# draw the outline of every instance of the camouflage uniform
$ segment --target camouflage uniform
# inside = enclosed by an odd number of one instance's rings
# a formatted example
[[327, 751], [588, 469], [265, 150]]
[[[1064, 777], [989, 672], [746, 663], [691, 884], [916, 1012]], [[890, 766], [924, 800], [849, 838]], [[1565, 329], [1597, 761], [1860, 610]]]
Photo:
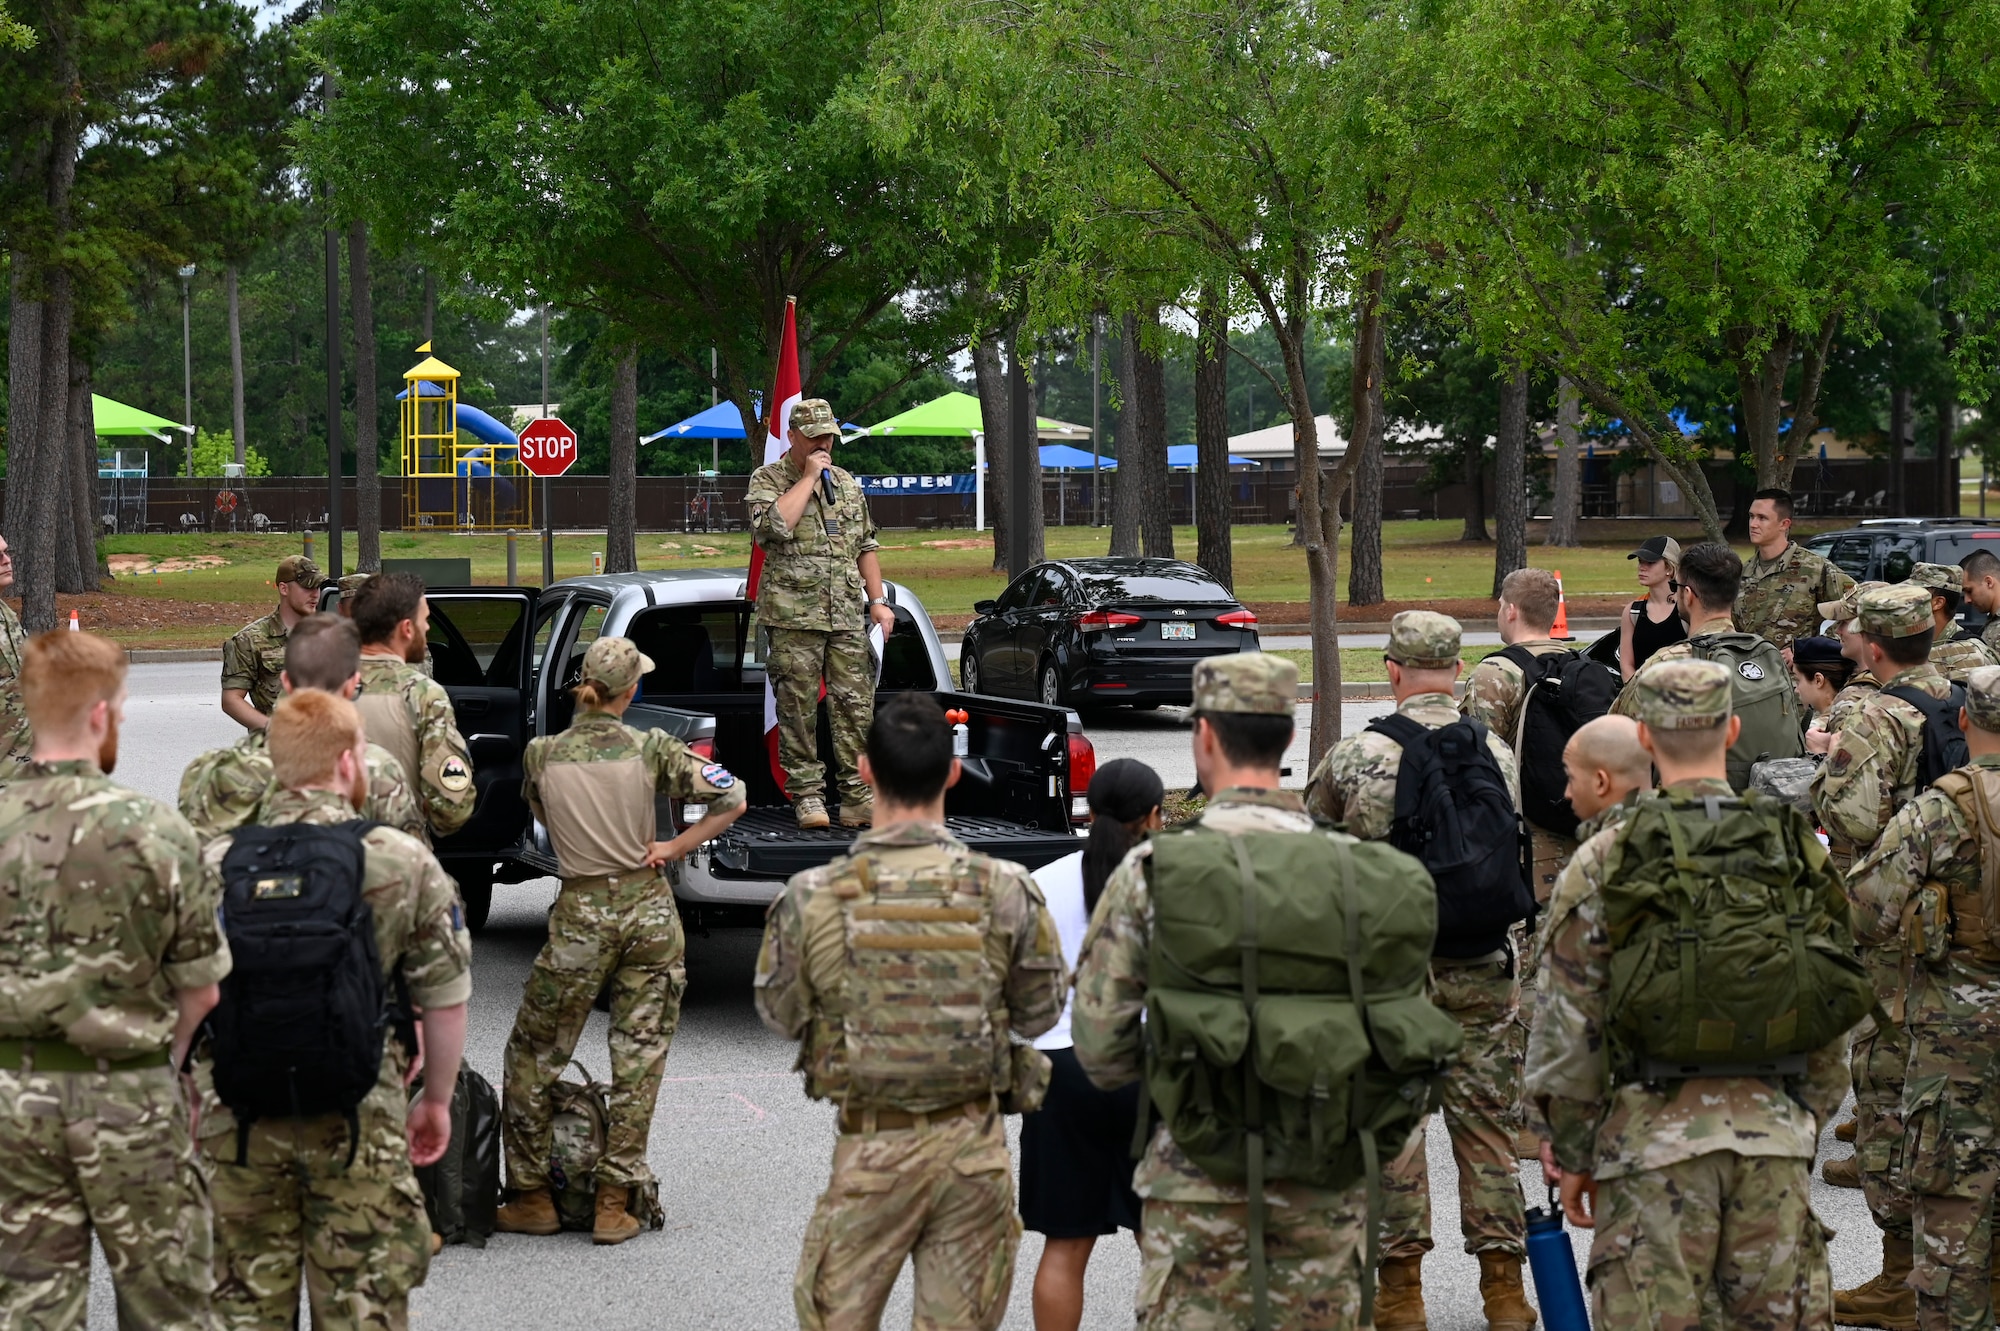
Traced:
[[[868, 808], [871, 796], [858, 776], [858, 761], [874, 711], [875, 671], [867, 640], [866, 589], [856, 561], [878, 548], [877, 531], [858, 481], [841, 467], [829, 466], [837, 497], [830, 513], [818, 487], [796, 527], [787, 525], [776, 503], [803, 475], [789, 453], [752, 474], [747, 493], [752, 535], [766, 556], [756, 597], [758, 623], [770, 633], [767, 672], [775, 700], [779, 735], [779, 757], [793, 801], [821, 797], [827, 775], [818, 755], [816, 724], [820, 683], [824, 680], [836, 759], [839, 800], [844, 808]], [[793, 411], [792, 426], [815, 433], [838, 428], [824, 402], [809, 399]]]
[[[244, 1164], [238, 1164], [239, 1123], [213, 1092], [207, 1062], [197, 1063], [203, 1095], [200, 1135], [215, 1211], [215, 1307], [221, 1327], [249, 1329], [290, 1326], [298, 1306], [301, 1262], [316, 1329], [382, 1331], [407, 1325], [406, 1296], [428, 1273], [430, 1225], [410, 1161], [406, 1130], [405, 1049], [393, 1038], [387, 1041], [376, 1085], [358, 1106], [359, 1141], [350, 1164], [346, 1117], [337, 1113], [297, 1119], [257, 1119], [248, 1129]], [[385, 826], [366, 834], [363, 892], [371, 910], [384, 975], [400, 974], [419, 1008], [446, 1008], [468, 1003], [471, 991], [471, 945], [453, 883], [422, 841]], [[337, 792], [278, 790], [262, 802], [266, 824], [338, 825], [354, 818], [354, 808]], [[222, 863], [234, 839], [226, 836], [211, 842], [202, 853], [203, 889], [220, 897]]]
[[[798, 1061], [809, 1098], [837, 1100], [842, 1107], [831, 1177], [808, 1226], [793, 1288], [801, 1328], [875, 1328], [906, 1255], [914, 1258], [914, 1326], [992, 1329], [1004, 1319], [1021, 1227], [1013, 1204], [1013, 1176], [1004, 1127], [992, 1095], [1006, 1087], [972, 1048], [985, 1042], [987, 1059], [1004, 1061], [1011, 1040], [1047, 1031], [1062, 1010], [1067, 984], [1057, 931], [1034, 881], [1021, 867], [972, 852], [937, 824], [906, 823], [861, 832], [848, 856], [794, 876], [770, 910], [757, 965], [754, 995], [759, 1016], [772, 1031], [802, 1042]], [[905, 985], [954, 1000], [934, 1006], [935, 1022], [984, 1022], [976, 1042], [969, 1030], [949, 1042], [971, 1058], [950, 1058], [922, 1018], [889, 1006], [898, 995], [862, 989], [855, 956], [887, 949], [849, 944], [848, 931], [873, 943], [918, 935], [941, 961], [905, 972]], [[931, 979], [957, 953], [976, 946], [984, 958], [976, 993], [964, 993], [962, 977]], [[865, 1064], [847, 1053], [857, 1042], [874, 1054]], [[966, 1099], [966, 1088], [981, 1081], [990, 1089]], [[948, 928], [961, 931], [956, 937], [923, 937]], [[977, 942], [965, 935], [968, 926], [985, 930]]]
[[1746, 562], [1733, 618], [1743, 631], [1758, 634], [1784, 650], [1795, 638], [1815, 634], [1822, 619], [1818, 603], [1840, 599], [1854, 584], [1853, 580], [1833, 563], [1790, 540], [1777, 558], [1768, 561], [1759, 555]]
[[2000, 613], [1989, 617], [1980, 635], [1983, 643], [1995, 656], [1996, 660], [2000, 660]]
[[[1880, 693], [1864, 701], [1844, 723], [1815, 780], [1813, 800], [1837, 867], [1866, 855], [1894, 814], [1915, 796], [1923, 726], [1922, 714], [1906, 701]], [[1904, 1136], [1901, 1114], [1908, 1050], [1902, 1027], [1904, 982], [1901, 954], [1894, 949], [1863, 945], [1861, 954], [1891, 1025], [1867, 1024], [1854, 1040], [1852, 1054], [1856, 1123], [1855, 1160], [1870, 1210], [1884, 1234], [1901, 1243], [1911, 1237], [1912, 1202], [1901, 1164]], [[1901, 637], [1921, 632], [1932, 624], [1928, 589], [1904, 583], [1864, 593], [1858, 608], [1863, 630]], [[1928, 662], [1896, 673], [1889, 687], [1911, 686], [1934, 698], [1948, 698], [1951, 684]]]
[[280, 679], [289, 632], [278, 609], [239, 630], [223, 644], [221, 688], [225, 690], [243, 690], [255, 709], [268, 717], [283, 692]]
[[[1247, 1186], [1214, 1179], [1191, 1162], [1163, 1122], [1156, 1127], [1132, 1180], [1144, 1202], [1136, 1314], [1142, 1331], [1218, 1331], [1250, 1325], [1252, 1313]], [[1146, 1005], [1153, 916], [1145, 867], [1152, 847], [1143, 843], [1111, 874], [1081, 947], [1072, 1017], [1076, 1056], [1094, 1083], [1107, 1089], [1140, 1080], [1146, 1070], [1141, 1015]], [[1338, 1190], [1287, 1180], [1269, 1180], [1265, 1186], [1265, 1251], [1272, 1322], [1294, 1331], [1328, 1331], [1357, 1324], [1367, 1211], [1365, 1181]], [[1295, 706], [1296, 670], [1276, 657], [1238, 656], [1209, 659], [1195, 667], [1196, 708], [1291, 715]], [[1257, 832], [1314, 833], [1314, 822], [1296, 793], [1232, 787], [1213, 794], [1198, 821], [1201, 827], [1226, 835]], [[1226, 688], [1241, 696], [1234, 701], [1221, 696]], [[1383, 1143], [1385, 1155], [1402, 1144]]]
[[0, 794], [0, 1160], [0, 1326], [45, 1328], [83, 1326], [93, 1233], [108, 1258], [123, 1326], [178, 1329], [210, 1326], [210, 1204], [189, 1135], [187, 1103], [168, 1059], [177, 1014], [175, 991], [202, 988], [222, 980], [231, 966], [213, 889], [198, 874], [195, 835], [172, 810], [112, 784], [90, 761], [33, 763]]
[[[1994, 1139], [2000, 1111], [2000, 953], [1988, 936], [1980, 901], [1986, 841], [1952, 795], [1933, 785], [1902, 806], [1849, 881], [1856, 936], [1867, 945], [1904, 955], [1909, 986], [1903, 1009], [1908, 1052], [1901, 1112], [1905, 1126], [1903, 1164], [1913, 1197], [1914, 1273], [1919, 1325], [1928, 1331], [1992, 1326], [1990, 1283], [1993, 1202], [2000, 1179], [2000, 1144]], [[2000, 668], [1986, 670], [1967, 700], [1980, 729], [2000, 730]], [[2000, 770], [2000, 756], [1982, 756], [1963, 771], [1971, 775]], [[1914, 908], [1919, 924], [1904, 936], [1905, 912]]]
[[[1978, 636], [1966, 633], [1947, 622], [1946, 628], [1938, 631], [1930, 651], [1930, 663], [1951, 682], [1963, 684], [1970, 673], [1981, 666], [2000, 663]], [[1909, 584], [1924, 587], [1934, 592], [1954, 593], [1963, 596], [1963, 570], [1956, 566], [1923, 562], [1915, 565], [1908, 580]]]
[[1819, 728], [1830, 733], [1838, 733], [1859, 710], [1863, 703], [1880, 691], [1881, 684], [1871, 672], [1863, 670], [1851, 676], [1848, 683], [1838, 692], [1821, 720]]
[[466, 742], [458, 730], [449, 694], [421, 669], [399, 659], [363, 654], [360, 665], [361, 687], [354, 701], [371, 742], [389, 751], [403, 768], [407, 783], [417, 790], [418, 802], [433, 839], [458, 831], [472, 816], [478, 795]]
[[[1750, 1078], [1696, 1078], [1665, 1084], [1613, 1080], [1607, 1030], [1613, 954], [1604, 909], [1605, 862], [1620, 829], [1615, 821], [1585, 839], [1561, 876], [1551, 905], [1539, 984], [1541, 1003], [1529, 1050], [1525, 1087], [1563, 1169], [1595, 1177], [1599, 1188], [1589, 1267], [1595, 1326], [1687, 1329], [1703, 1326], [1703, 1304], [1718, 1305], [1724, 1325], [1773, 1329], [1811, 1323], [1832, 1297], [1822, 1229], [1808, 1208], [1809, 1172], [1819, 1124], [1837, 1109], [1847, 1089], [1838, 1041], [1809, 1055], [1806, 1076], [1790, 1083]], [[1661, 666], [1656, 659], [1635, 676], [1639, 719], [1656, 725], [1704, 714], [1726, 724], [1731, 694], [1727, 670], [1714, 662]], [[1694, 795], [1731, 796], [1727, 782], [1715, 777], [1668, 787]], [[1813, 868], [1830, 877], [1832, 871], [1822, 859]]]
[[19, 682], [25, 638], [20, 622], [11, 608], [0, 600], [0, 784], [12, 778], [17, 768], [24, 768], [30, 761], [32, 734], [25, 712]]
[[[669, 734], [634, 729], [605, 711], [584, 711], [559, 735], [531, 740], [523, 759], [523, 797], [548, 830], [562, 874], [562, 888], [549, 918], [547, 942], [535, 959], [506, 1048], [502, 1124], [510, 1187], [517, 1191], [548, 1187], [554, 1107], [548, 1091], [560, 1080], [598, 995], [609, 984], [611, 1084], [607, 1145], [596, 1166], [598, 1182], [630, 1189], [653, 1182], [646, 1149], [656, 1100], [686, 985], [685, 937], [667, 877], [644, 862], [657, 835], [655, 793], [705, 802], [714, 813], [742, 805], [746, 790], [724, 767], [704, 761]], [[621, 690], [654, 666], [624, 638], [599, 638], [586, 656], [585, 676]]]
[[[249, 824], [263, 823], [259, 808], [276, 789], [265, 730], [251, 731], [235, 744], [208, 751], [193, 761], [183, 773], [177, 797], [180, 811], [204, 841]], [[399, 764], [388, 751], [372, 743], [366, 749], [367, 802], [361, 816], [423, 839], [427, 828]]]
[[[1520, 1076], [1524, 1049], [1518, 1026], [1522, 992], [1515, 959], [1504, 952], [1486, 958], [1433, 960], [1431, 1000], [1458, 1020], [1464, 1037], [1463, 1053], [1439, 1081], [1442, 1107], [1458, 1170], [1461, 1227], [1467, 1252], [1524, 1253], [1525, 1216], [1515, 1163], [1514, 1136], [1522, 1125]], [[1387, 735], [1365, 730], [1345, 739], [1321, 761], [1309, 784], [1305, 800], [1311, 811], [1365, 840], [1386, 840], [1391, 829], [1402, 747]], [[1383, 1259], [1419, 1257], [1433, 1247], [1427, 1153], [1420, 1148], [1384, 1170]], [[1456, 660], [1461, 636], [1457, 621], [1428, 611], [1402, 612], [1392, 621], [1390, 655], [1398, 660]], [[1449, 694], [1428, 692], [1400, 701], [1396, 711], [1433, 730], [1461, 719]], [[1487, 742], [1511, 790], [1519, 787], [1514, 752], [1496, 730]]]

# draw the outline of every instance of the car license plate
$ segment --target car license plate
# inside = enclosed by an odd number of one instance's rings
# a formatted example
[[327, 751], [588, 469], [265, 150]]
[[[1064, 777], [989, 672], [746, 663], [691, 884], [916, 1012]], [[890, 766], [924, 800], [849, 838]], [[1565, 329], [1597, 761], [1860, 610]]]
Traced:
[[1196, 636], [1195, 625], [1191, 623], [1171, 622], [1160, 623], [1161, 637], [1167, 640], [1193, 640]]

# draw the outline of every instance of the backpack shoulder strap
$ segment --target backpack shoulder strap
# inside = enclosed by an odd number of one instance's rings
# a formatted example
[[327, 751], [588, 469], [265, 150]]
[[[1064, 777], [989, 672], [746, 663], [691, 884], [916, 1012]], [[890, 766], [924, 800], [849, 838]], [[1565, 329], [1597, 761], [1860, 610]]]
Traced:
[[1416, 816], [1423, 789], [1437, 763], [1435, 743], [1432, 738], [1437, 732], [1400, 713], [1393, 713], [1371, 723], [1369, 727], [1395, 741], [1403, 750], [1398, 767], [1392, 825], [1400, 827], [1408, 825]]
[[1366, 728], [1380, 733], [1393, 740], [1407, 752], [1411, 745], [1433, 732], [1411, 718], [1397, 711], [1371, 722]]

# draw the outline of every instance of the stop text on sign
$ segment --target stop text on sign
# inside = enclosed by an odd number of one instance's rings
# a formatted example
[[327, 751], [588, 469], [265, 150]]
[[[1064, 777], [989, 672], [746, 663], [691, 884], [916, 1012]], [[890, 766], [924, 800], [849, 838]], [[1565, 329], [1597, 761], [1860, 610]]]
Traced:
[[519, 435], [519, 460], [525, 469], [539, 477], [560, 476], [572, 467], [578, 458], [578, 443], [576, 435], [559, 417], [538, 418], [523, 428]]

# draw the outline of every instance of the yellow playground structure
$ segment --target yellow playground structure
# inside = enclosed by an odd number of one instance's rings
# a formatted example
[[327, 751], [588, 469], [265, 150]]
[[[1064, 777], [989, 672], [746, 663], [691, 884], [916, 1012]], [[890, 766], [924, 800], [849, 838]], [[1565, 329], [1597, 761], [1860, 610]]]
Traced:
[[449, 527], [467, 530], [531, 528], [534, 523], [532, 479], [519, 462], [516, 433], [489, 414], [458, 402], [459, 371], [431, 355], [428, 341], [417, 349], [427, 355], [403, 375], [407, 387], [401, 394], [401, 472], [403, 479], [403, 520], [406, 531], [427, 527]]

